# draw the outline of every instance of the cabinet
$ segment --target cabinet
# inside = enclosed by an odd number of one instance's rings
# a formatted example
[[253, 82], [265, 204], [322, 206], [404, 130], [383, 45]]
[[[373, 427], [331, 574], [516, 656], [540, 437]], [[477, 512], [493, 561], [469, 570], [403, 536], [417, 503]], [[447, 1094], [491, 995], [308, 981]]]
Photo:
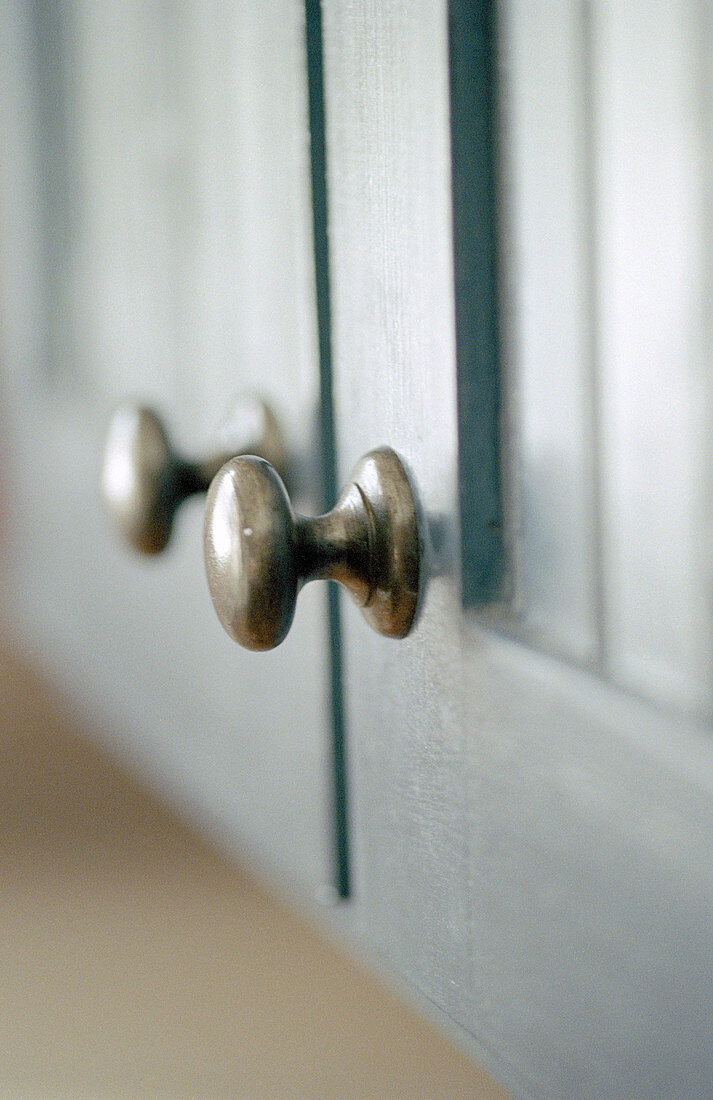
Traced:
[[[346, 600], [342, 609], [342, 679], [352, 857], [352, 897], [324, 918], [407, 984], [514, 1093], [548, 1096], [704, 1095], [711, 1077], [713, 750], [711, 743], [710, 486], [711, 208], [711, 25], [692, 1], [627, 10], [603, 0], [580, 6], [503, 0], [497, 10], [499, 271], [503, 576], [498, 599], [464, 607], [463, 483], [470, 475], [453, 268], [452, 133], [448, 5], [430, 2], [325, 0], [321, 8], [334, 458], [340, 483], [363, 452], [385, 443], [397, 448], [412, 472], [426, 517], [429, 576], [418, 623], [403, 643], [377, 637]], [[306, 587], [290, 637], [273, 655], [250, 655], [229, 646], [213, 620], [200, 571], [200, 506], [187, 508], [172, 557], [150, 568], [129, 562], [110, 542], [90, 498], [96, 416], [132, 382], [172, 409], [185, 438], [207, 432], [238, 377], [271, 397], [300, 459], [296, 500], [309, 510], [319, 505], [313, 450], [320, 401], [307, 114], [308, 80], [301, 5], [72, 7], [81, 64], [75, 75], [89, 221], [76, 256], [76, 363], [90, 365], [91, 386], [39, 378], [31, 288], [44, 267], [37, 257], [42, 196], [29, 200], [30, 137], [16, 121], [29, 74], [20, 56], [33, 32], [23, 7], [5, 3], [13, 32], [4, 105], [10, 152], [3, 163], [14, 214], [5, 227], [8, 381], [18, 493], [12, 615], [106, 721], [121, 748], [234, 848], [243, 845], [304, 899], [332, 878], [331, 647], [322, 585]], [[159, 87], [127, 81], [126, 56], [134, 56]], [[449, 17], [468, 20], [484, 19], [489, 9], [451, 3]], [[116, 127], [124, 97], [135, 96], [139, 118]], [[153, 62], [167, 50], [160, 82]]]
[[278, 416], [292, 458], [298, 503], [308, 511], [319, 503], [316, 427], [320, 419], [312, 247], [304, 15], [299, 4], [151, 4], [4, 4], [3, 187], [4, 380], [11, 431], [10, 460], [14, 481], [9, 617], [27, 643], [78, 693], [113, 747], [233, 848], [246, 844], [252, 856], [310, 895], [333, 880], [332, 782], [325, 593], [315, 585], [303, 595], [294, 632], [282, 648], [263, 658], [235, 652], [213, 616], [203, 573], [200, 500], [183, 506], [169, 552], [147, 562], [131, 555], [110, 530], [99, 497], [102, 436], [112, 405], [128, 396], [155, 403], [183, 450], [198, 453], [208, 448], [237, 391], [263, 394]]

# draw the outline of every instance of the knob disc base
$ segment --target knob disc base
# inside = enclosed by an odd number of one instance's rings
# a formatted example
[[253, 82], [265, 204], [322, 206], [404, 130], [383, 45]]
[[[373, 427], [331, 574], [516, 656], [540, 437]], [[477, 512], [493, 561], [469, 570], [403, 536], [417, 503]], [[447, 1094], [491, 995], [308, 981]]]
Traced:
[[417, 613], [421, 580], [422, 546], [418, 503], [407, 472], [398, 455], [391, 448], [383, 447], [370, 452], [358, 462], [351, 475], [350, 486], [340, 500], [344, 500], [352, 485], [357, 487], [363, 500], [369, 531], [369, 591], [365, 601], [358, 593], [351, 593], [372, 628], [383, 635], [400, 639], [409, 633]]

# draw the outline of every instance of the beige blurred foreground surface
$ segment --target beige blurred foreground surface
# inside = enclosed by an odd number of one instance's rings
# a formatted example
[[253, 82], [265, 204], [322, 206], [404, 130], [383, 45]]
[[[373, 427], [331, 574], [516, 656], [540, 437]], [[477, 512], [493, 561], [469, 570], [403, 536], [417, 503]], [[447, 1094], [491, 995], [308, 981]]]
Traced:
[[376, 984], [205, 845], [80, 737], [72, 710], [33, 673], [0, 652], [0, 968], [0, 1097], [296, 1097], [303, 1096], [504, 1097], [504, 1093]]

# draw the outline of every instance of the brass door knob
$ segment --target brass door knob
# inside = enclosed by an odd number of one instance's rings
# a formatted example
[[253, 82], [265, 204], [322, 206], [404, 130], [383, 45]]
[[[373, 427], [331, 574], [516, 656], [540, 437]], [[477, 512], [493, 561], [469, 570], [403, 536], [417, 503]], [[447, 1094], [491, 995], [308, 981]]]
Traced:
[[361, 458], [332, 512], [312, 519], [295, 514], [283, 483], [273, 467], [256, 456], [235, 457], [218, 472], [208, 492], [204, 531], [204, 549], [208, 585], [219, 620], [232, 639], [251, 650], [269, 650], [282, 642], [291, 627], [299, 588], [311, 579], [333, 579], [344, 586], [361, 609], [370, 625], [381, 634], [398, 638], [407, 635], [413, 623], [418, 601], [422, 553], [419, 517], [414, 493], [401, 460], [391, 448], [380, 448]]
[[115, 525], [127, 541], [137, 550], [146, 554], [158, 554], [169, 544], [175, 512], [189, 495], [206, 492], [214, 476], [227, 460], [237, 454], [259, 454], [283, 469], [284, 453], [280, 433], [273, 414], [261, 399], [246, 395], [236, 403], [222, 430], [216, 452], [201, 460], [190, 460], [177, 453], [160, 417], [151, 409], [128, 403], [120, 405], [112, 415], [106, 436], [102, 469], [102, 490], [104, 501]]

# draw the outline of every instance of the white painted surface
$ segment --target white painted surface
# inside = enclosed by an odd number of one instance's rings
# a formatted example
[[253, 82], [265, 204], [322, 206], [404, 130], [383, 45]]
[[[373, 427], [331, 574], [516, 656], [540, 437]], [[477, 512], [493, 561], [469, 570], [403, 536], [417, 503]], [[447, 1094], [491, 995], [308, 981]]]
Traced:
[[711, 262], [705, 195], [711, 184], [703, 173], [703, 158], [710, 122], [701, 99], [706, 80], [699, 55], [701, 32], [695, 3], [684, 0], [673, 4], [651, 3], [625, 12], [618, 4], [603, 2], [597, 5], [593, 22], [597, 116], [597, 194], [600, 230], [598, 257], [601, 391], [603, 517], [607, 631], [612, 676], [646, 695], [711, 715], [713, 659], [709, 553], [711, 544], [710, 453], [711, 394], [709, 348], [711, 297], [706, 269]]
[[[160, 3], [78, 5], [73, 8], [76, 52], [70, 52], [82, 218], [73, 250], [72, 301], [78, 359], [66, 374], [85, 379], [74, 389], [56, 361], [54, 385], [44, 381], [38, 365], [42, 312], [36, 271], [14, 264], [24, 257], [20, 235], [12, 236], [3, 258], [10, 309], [2, 344], [9, 382], [14, 540], [11, 583], [2, 595], [15, 630], [92, 710], [115, 748], [144, 770], [167, 796], [180, 797], [233, 845], [246, 843], [279, 875], [308, 892], [332, 879], [330, 725], [324, 589], [314, 585], [301, 599], [293, 635], [282, 649], [260, 660], [231, 644], [213, 614], [204, 577], [200, 500], [183, 507], [168, 554], [143, 562], [122, 547], [109, 529], [98, 498], [101, 434], [113, 402], [128, 393], [157, 402], [179, 444], [190, 453], [206, 449], [237, 390], [258, 389], [276, 408], [298, 465], [297, 499], [313, 507], [314, 433], [319, 396], [311, 237], [307, 95], [302, 5]], [[11, 63], [3, 66], [5, 120], [16, 154], [1, 161], [10, 222], [33, 229], [32, 132], [17, 130], [11, 104], [32, 102], [28, 56], [30, 33], [25, 6], [5, 1]]]
[[[402, 454], [414, 476], [424, 509], [448, 518], [450, 543], [455, 543], [456, 467], [454, 340], [450, 236], [447, 41], [442, 5], [400, 4], [356, 5], [333, 3], [324, 6], [325, 59], [336, 429], [341, 481], [359, 456], [374, 446], [389, 444]], [[459, 775], [463, 733], [451, 625], [456, 615], [456, 588], [449, 577], [430, 586], [419, 623], [411, 637], [399, 644], [368, 631], [358, 611], [344, 600], [346, 711], [349, 731], [350, 787], [354, 818], [356, 890], [364, 932], [377, 950], [443, 1008], [457, 1010], [469, 949], [466, 924], [467, 861], [465, 787]]]
[[[458, 598], [455, 400], [445, 2], [327, 0], [324, 6], [336, 414], [340, 476], [370, 447], [390, 443], [406, 457], [427, 512], [446, 522], [444, 573], [431, 579], [417, 627], [403, 644], [377, 638], [345, 600], [345, 677], [356, 897], [334, 922], [460, 1027], [463, 1044], [521, 1096], [705, 1096], [713, 1076], [713, 743], [710, 737], [710, 374], [711, 126], [711, 23], [703, 5], [590, 6], [503, 2], [504, 158], [508, 179], [507, 335], [519, 494], [520, 603], [503, 626], [542, 648], [539, 654], [462, 615]], [[32, 292], [36, 246], [31, 132], [13, 118], [27, 94], [22, 6], [4, 0], [9, 49], [3, 63], [3, 125], [10, 137], [2, 163], [5, 222], [4, 281], [3, 349], [13, 417], [16, 482], [14, 588], [5, 594], [18, 630], [122, 740], [122, 750], [233, 848], [241, 844], [304, 894], [329, 874], [326, 653], [321, 585], [303, 591], [291, 636], [272, 656], [241, 653], [222, 636], [201, 579], [199, 503], [186, 508], [169, 558], [143, 566], [113, 544], [93, 495], [103, 401], [141, 383], [175, 414], [181, 440], [199, 448], [240, 380], [270, 393], [307, 474], [317, 397], [301, 7], [185, 3], [165, 34], [158, 5], [80, 6], [88, 50], [77, 80], [87, 117], [81, 164], [91, 203], [76, 266], [79, 344], [90, 388], [79, 399], [44, 395], [28, 383], [39, 309]], [[141, 31], [134, 70], [116, 62]], [[573, 669], [561, 656], [599, 668], [598, 677]], [[587, 133], [585, 99], [597, 91]]]
[[534, 643], [591, 665], [599, 659], [599, 624], [592, 390], [586, 163], [584, 114], [586, 89], [583, 67], [582, 14], [578, 5], [562, 0], [542, 6], [526, 0], [505, 0], [500, 7], [501, 111], [501, 211], [505, 281], [509, 294], [504, 309], [506, 359], [515, 469], [509, 472], [517, 481], [516, 575], [523, 630]]
[[[706, 1096], [712, 1075], [713, 943], [713, 745], [707, 728], [686, 723], [675, 706], [681, 699], [662, 678], [646, 692], [669, 703], [664, 714], [555, 659], [504, 639], [464, 617], [458, 606], [456, 558], [444, 575], [431, 580], [419, 624], [406, 642], [395, 644], [370, 635], [354, 610], [346, 609], [346, 677], [355, 820], [360, 928], [374, 950], [461, 1025], [468, 1047], [521, 1096], [596, 1097]], [[333, 0], [325, 8], [337, 425], [342, 474], [363, 449], [385, 442], [400, 450], [412, 469], [426, 510], [455, 528], [455, 422], [452, 279], [448, 251], [449, 173], [445, 3], [361, 5]], [[578, 660], [599, 660], [599, 634], [615, 630], [595, 596], [597, 483], [592, 426], [600, 414], [607, 425], [606, 381], [616, 373], [608, 342], [594, 358], [588, 295], [607, 272], [587, 270], [588, 192], [575, 159], [582, 128], [586, 21], [568, 6], [511, 5], [505, 25], [518, 40], [504, 60], [506, 101], [516, 121], [506, 163], [515, 158], [513, 248], [506, 283], [514, 286], [512, 368], [520, 433], [515, 446], [535, 526], [522, 529], [524, 627], [514, 620], [510, 628]], [[691, 605], [668, 607], [663, 582], [706, 598], [698, 572], [669, 548], [666, 486], [658, 499], [659, 480], [649, 484], [648, 498], [667, 525], [659, 531], [647, 513], [647, 535], [661, 560], [657, 606], [690, 634], [690, 647], [670, 658], [692, 671], [706, 639], [686, 619]], [[627, 276], [623, 249], [621, 278], [632, 310], [641, 294], [643, 314], [663, 304], [648, 293], [656, 274], [637, 265], [643, 283]], [[629, 403], [655, 404], [672, 437], [678, 410], [638, 375]], [[703, 460], [692, 436], [685, 465], [673, 464], [690, 497]], [[642, 487], [634, 485], [626, 530], [634, 530]], [[554, 565], [531, 538], [539, 523], [546, 533]], [[682, 270], [674, 266], [658, 276], [681, 293]], [[591, 405], [601, 369], [605, 399], [602, 411]], [[558, 460], [543, 474], [536, 467], [549, 446]], [[657, 241], [639, 224], [650, 265]], [[690, 363], [670, 364], [684, 389]], [[628, 64], [647, 45], [630, 36]], [[667, 69], [649, 78], [665, 86]], [[625, 477], [613, 464], [605, 478]], [[664, 142], [660, 162], [673, 155]], [[541, 174], [543, 195], [532, 195]]]

